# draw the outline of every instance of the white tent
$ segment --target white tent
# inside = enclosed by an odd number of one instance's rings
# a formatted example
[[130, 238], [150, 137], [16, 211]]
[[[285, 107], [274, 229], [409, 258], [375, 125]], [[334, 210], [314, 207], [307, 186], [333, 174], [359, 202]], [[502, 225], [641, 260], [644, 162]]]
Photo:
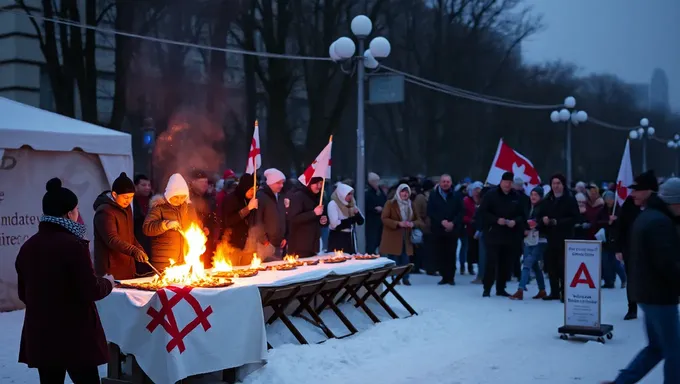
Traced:
[[130, 135], [66, 117], [0, 97], [0, 311], [22, 308], [16, 293], [17, 285], [14, 263], [19, 249], [24, 242], [37, 231], [38, 222], [42, 212], [42, 198], [47, 180], [59, 176], [64, 186], [74, 191], [78, 197], [81, 216], [88, 227], [88, 238], [92, 240], [93, 201], [102, 191], [106, 190], [121, 172], [126, 172], [132, 177], [133, 166]]

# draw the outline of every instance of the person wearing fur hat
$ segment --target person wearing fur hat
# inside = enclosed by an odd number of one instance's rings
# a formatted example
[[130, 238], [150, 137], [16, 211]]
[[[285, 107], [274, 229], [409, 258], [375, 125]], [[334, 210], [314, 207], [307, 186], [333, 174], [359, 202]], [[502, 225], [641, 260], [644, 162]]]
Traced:
[[[414, 255], [414, 246], [411, 239], [412, 232], [415, 228], [419, 229], [423, 228], [424, 224], [422, 220], [418, 217], [414, 210], [410, 199], [411, 189], [407, 184], [400, 184], [397, 188], [394, 198], [388, 201], [385, 205], [381, 215], [383, 224], [383, 228], [380, 246], [380, 253], [386, 255], [400, 266], [409, 264], [409, 258]], [[404, 285], [411, 285], [408, 273], [403, 278]]]
[[146, 264], [149, 260], [143, 248], [137, 240], [134, 231], [134, 219], [131, 206], [135, 193], [135, 184], [123, 171], [113, 183], [110, 191], [104, 191], [98, 196], [93, 205], [95, 211], [94, 220], [94, 258], [95, 270], [99, 275], [112, 274], [116, 279], [123, 280], [131, 279], [136, 277], [136, 262]]
[[258, 209], [258, 199], [255, 197], [256, 191], [254, 184], [254, 178], [252, 174], [244, 173], [239, 180], [238, 184], [233, 192], [229, 193], [224, 197], [221, 214], [222, 219], [223, 231], [221, 241], [226, 241], [236, 251], [229, 257], [233, 265], [249, 265], [252, 260], [252, 253], [256, 251], [255, 249], [247, 249], [249, 231], [255, 216], [254, 210]]
[[154, 196], [150, 203], [150, 209], [143, 225], [143, 233], [151, 238], [151, 249], [150, 262], [157, 270], [161, 271], [170, 266], [172, 260], [177, 264], [182, 264], [184, 260], [184, 255], [187, 250], [187, 243], [180, 231], [187, 230], [193, 222], [200, 225], [194, 208], [189, 199], [189, 188], [185, 180], [180, 174], [176, 173], [169, 178], [164, 194]]
[[286, 209], [284, 199], [282, 192], [286, 177], [282, 172], [274, 168], [269, 168], [264, 173], [266, 186], [261, 189], [257, 192], [258, 206], [255, 223], [254, 232], [257, 252], [259, 257], [264, 261], [273, 261], [282, 259], [283, 250], [287, 244], [286, 236], [287, 224]]
[[368, 178], [368, 185], [365, 191], [366, 221], [365, 229], [366, 243], [366, 250], [370, 253], [374, 253], [380, 244], [383, 224], [381, 218], [381, 214], [384, 206], [387, 201], [386, 195], [380, 187], [380, 175], [369, 171]]
[[581, 217], [578, 204], [574, 196], [567, 186], [565, 176], [558, 174], [551, 177], [550, 182], [551, 189], [544, 199], [541, 214], [538, 223], [539, 227], [545, 231], [548, 244], [545, 254], [545, 267], [549, 274], [550, 286], [550, 294], [542, 300], [564, 300], [564, 278], [565, 250], [564, 240], [571, 236], [575, 226], [579, 221]]
[[58, 177], [48, 181], [42, 203], [43, 215], [40, 219], [37, 233], [27, 240], [20, 249], [15, 262], [18, 281], [18, 297], [26, 306], [19, 350], [19, 362], [38, 369], [40, 383], [64, 383], [67, 372], [74, 383], [99, 383], [98, 366], [107, 363], [109, 358], [106, 337], [99, 316], [95, 302], [107, 297], [113, 289], [114, 279], [109, 274], [99, 278], [95, 273], [90, 257], [85, 225], [76, 222], [79, 216], [78, 199], [72, 191], [63, 187]]
[[301, 257], [310, 257], [318, 254], [320, 250], [321, 227], [328, 224], [328, 219], [324, 212], [324, 207], [322, 204], [320, 195], [324, 178], [318, 177], [312, 177], [308, 186], [296, 190], [291, 196], [288, 214], [290, 229], [288, 239], [288, 253], [294, 255]]
[[342, 183], [337, 183], [335, 191], [331, 194], [331, 200], [328, 204], [327, 209], [330, 230], [328, 244], [328, 251], [342, 251], [346, 253], [352, 254], [356, 253], [356, 239], [354, 229], [356, 225], [363, 225], [365, 220], [354, 199], [354, 189], [349, 185]]

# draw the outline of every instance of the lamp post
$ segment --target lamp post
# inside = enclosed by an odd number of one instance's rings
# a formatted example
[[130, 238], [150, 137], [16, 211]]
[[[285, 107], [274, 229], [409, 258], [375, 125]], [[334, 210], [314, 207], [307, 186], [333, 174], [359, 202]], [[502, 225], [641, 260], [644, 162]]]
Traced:
[[636, 130], [630, 130], [629, 137], [633, 140], [642, 140], [642, 172], [646, 172], [648, 168], [647, 167], [647, 144], [649, 137], [654, 136], [656, 128], [649, 126], [649, 120], [646, 118], [642, 118], [640, 121], [640, 127]]
[[[383, 37], [374, 37], [369, 44], [369, 49], [365, 49], [366, 40], [372, 31], [372, 22], [366, 15], [358, 15], [352, 20], [350, 25], [352, 33], [357, 39], [357, 46], [350, 37], [341, 37], [333, 42], [329, 48], [329, 54], [332, 60], [339, 63], [344, 72], [352, 74], [356, 71], [357, 77], [357, 127], [356, 131], [357, 147], [357, 162], [355, 195], [359, 209], [365, 214], [365, 146], [364, 131], [365, 85], [366, 69], [376, 69], [380, 65], [376, 59], [386, 58], [390, 54], [391, 48], [389, 41]], [[357, 226], [357, 252], [362, 252], [365, 244], [365, 235], [364, 226]]]
[[564, 99], [564, 108], [558, 111], [556, 110], [550, 114], [550, 118], [553, 123], [566, 123], [565, 155], [566, 169], [567, 188], [571, 187], [572, 179], [572, 127], [587, 122], [588, 116], [585, 111], [579, 111], [575, 109], [576, 105], [576, 99], [571, 96]]
[[[670, 149], [676, 150], [680, 149], [680, 134], [675, 134], [673, 139], [668, 141], [666, 146]], [[676, 157], [675, 165], [674, 176], [678, 177], [679, 174], [680, 176], [680, 155], [679, 153]]]

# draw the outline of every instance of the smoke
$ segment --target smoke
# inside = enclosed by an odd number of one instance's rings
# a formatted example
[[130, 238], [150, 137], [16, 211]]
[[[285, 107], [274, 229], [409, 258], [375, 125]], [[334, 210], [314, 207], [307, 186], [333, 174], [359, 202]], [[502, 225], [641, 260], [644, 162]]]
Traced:
[[168, 129], [157, 138], [153, 156], [155, 179], [161, 181], [160, 188], [164, 187], [170, 175], [178, 173], [186, 176], [191, 170], [198, 169], [211, 173], [217, 172], [224, 163], [223, 147], [224, 133], [221, 125], [206, 117], [209, 114], [190, 108], [183, 108], [172, 115], [168, 122]]

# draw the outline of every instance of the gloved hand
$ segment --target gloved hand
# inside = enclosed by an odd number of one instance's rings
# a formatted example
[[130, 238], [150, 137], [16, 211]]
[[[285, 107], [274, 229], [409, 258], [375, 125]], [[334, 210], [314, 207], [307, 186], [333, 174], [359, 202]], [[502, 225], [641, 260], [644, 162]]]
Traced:
[[136, 261], [140, 263], [144, 263], [148, 262], [149, 259], [145, 252], [137, 248], [135, 248], [132, 252], [132, 256], [135, 260]]

